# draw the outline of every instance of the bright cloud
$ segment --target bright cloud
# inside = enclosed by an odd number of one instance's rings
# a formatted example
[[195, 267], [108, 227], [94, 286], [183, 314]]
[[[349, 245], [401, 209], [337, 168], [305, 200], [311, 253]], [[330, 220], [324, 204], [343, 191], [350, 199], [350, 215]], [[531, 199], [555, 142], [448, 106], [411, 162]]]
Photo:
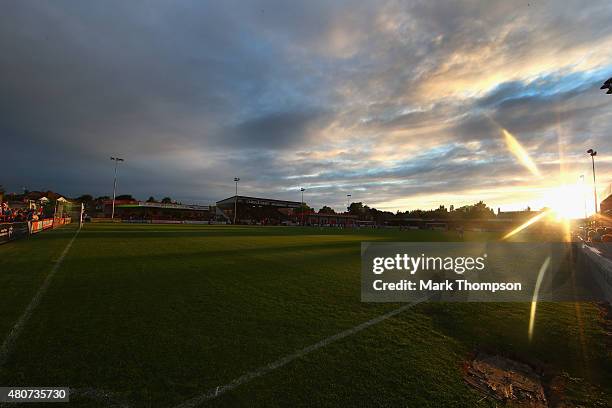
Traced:
[[[577, 180], [581, 174], [591, 175], [585, 150], [594, 146], [600, 153], [601, 189], [611, 169], [612, 99], [597, 88], [611, 74], [612, 12], [608, 1], [532, 1], [528, 3], [455, 1], [259, 1], [91, 2], [65, 1], [43, 2], [24, 0], [5, 7], [0, 18], [0, 132], [3, 138], [2, 183], [11, 190], [49, 188], [69, 194], [107, 194], [112, 186], [109, 155], [120, 154], [127, 159], [121, 170], [119, 191], [143, 197], [169, 195], [185, 202], [213, 202], [232, 194], [234, 176], [240, 176], [243, 193], [298, 199], [298, 186], [307, 188], [305, 199], [316, 207], [326, 204], [341, 209], [349, 192], [354, 200], [391, 210], [454, 204], [458, 206], [483, 199], [493, 207], [512, 208], [542, 205], [540, 194], [559, 180]], [[501, 128], [515, 136], [542, 176], [535, 178], [508, 149]]]

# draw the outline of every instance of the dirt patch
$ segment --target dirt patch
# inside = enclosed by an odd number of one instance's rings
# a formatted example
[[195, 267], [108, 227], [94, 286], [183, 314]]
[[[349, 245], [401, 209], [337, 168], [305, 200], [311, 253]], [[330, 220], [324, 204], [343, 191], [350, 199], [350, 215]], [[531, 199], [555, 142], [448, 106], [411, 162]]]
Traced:
[[500, 356], [479, 352], [472, 360], [466, 363], [464, 378], [467, 383], [487, 396], [497, 400], [511, 402], [514, 406], [536, 408], [545, 408], [549, 407], [540, 375], [533, 370], [529, 365]]

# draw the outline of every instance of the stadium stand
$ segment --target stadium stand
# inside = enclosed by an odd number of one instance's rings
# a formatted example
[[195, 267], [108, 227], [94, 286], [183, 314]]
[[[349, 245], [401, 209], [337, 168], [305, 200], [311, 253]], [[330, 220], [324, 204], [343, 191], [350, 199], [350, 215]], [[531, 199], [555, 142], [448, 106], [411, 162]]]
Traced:
[[[211, 206], [197, 205], [188, 205], [172, 203], [147, 202], [135, 200], [115, 200], [115, 218], [120, 219], [125, 222], [148, 222], [171, 221], [191, 222], [203, 221], [201, 222], [225, 221], [224, 217], [217, 214]], [[112, 200], [107, 200], [103, 202], [102, 215], [106, 218], [111, 217], [112, 205]]]
[[216, 203], [217, 207], [231, 220], [234, 216], [234, 209], [236, 206], [236, 219], [238, 224], [257, 225], [271, 225], [294, 224], [298, 222], [298, 215], [301, 204], [300, 202], [243, 196], [233, 196]]

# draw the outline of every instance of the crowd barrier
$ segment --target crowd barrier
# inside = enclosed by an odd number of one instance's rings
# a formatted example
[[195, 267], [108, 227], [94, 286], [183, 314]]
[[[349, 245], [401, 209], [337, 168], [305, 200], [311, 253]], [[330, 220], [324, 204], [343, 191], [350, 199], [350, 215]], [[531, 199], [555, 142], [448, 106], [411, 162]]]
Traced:
[[0, 223], [0, 245], [14, 240], [25, 238], [51, 228], [55, 228], [72, 223], [70, 217], [65, 218], [45, 219], [45, 220], [25, 222]]
[[116, 223], [120, 223], [123, 221], [122, 220], [118, 218], [114, 219], [102, 217], [98, 217], [100, 218], [91, 218], [90, 217], [89, 222], [96, 223], [109, 223], [113, 222]]
[[586, 262], [589, 270], [593, 278], [605, 296], [608, 302], [612, 303], [612, 260], [604, 255], [597, 247], [597, 245], [589, 245], [580, 243], [579, 246]]
[[35, 234], [39, 232], [43, 231], [43, 221], [33, 221], [31, 222], [30, 223], [30, 234]]
[[69, 224], [71, 223], [71, 219], [70, 217], [67, 217], [63, 218], [54, 218], [53, 221], [53, 228], [56, 228], [63, 225]]
[[29, 222], [14, 222], [12, 223], [4, 223], [0, 224], [0, 244], [1, 244], [18, 239], [25, 238], [29, 236]]
[[101, 223], [105, 222], [112, 223], [141, 224], [185, 224], [208, 225], [224, 225], [229, 223], [225, 221], [208, 221], [186, 220], [124, 220], [120, 219], [100, 218], [91, 218], [89, 222], [96, 223]]

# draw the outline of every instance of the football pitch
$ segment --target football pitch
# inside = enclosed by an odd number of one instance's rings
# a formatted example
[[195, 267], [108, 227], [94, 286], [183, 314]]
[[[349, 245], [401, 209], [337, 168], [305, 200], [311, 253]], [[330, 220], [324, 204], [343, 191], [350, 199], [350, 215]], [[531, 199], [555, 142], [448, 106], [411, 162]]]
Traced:
[[[571, 406], [608, 406], [612, 398], [612, 352], [600, 307], [590, 303], [539, 304], [533, 339], [528, 340], [529, 303], [471, 303], [369, 304], [360, 302], [360, 242], [365, 241], [457, 241], [456, 232], [318, 228], [175, 225], [87, 224], [78, 232], [73, 225], [0, 246], [0, 341], [5, 343], [0, 360], [0, 386], [68, 386], [75, 390], [69, 406], [187, 407], [192, 406], [296, 407], [317, 406], [492, 407], [496, 404], [464, 383], [463, 366], [471, 354], [479, 350], [510, 356], [545, 367], [546, 373], [564, 380], [562, 393]], [[465, 240], [498, 240], [497, 234], [466, 232]]]

